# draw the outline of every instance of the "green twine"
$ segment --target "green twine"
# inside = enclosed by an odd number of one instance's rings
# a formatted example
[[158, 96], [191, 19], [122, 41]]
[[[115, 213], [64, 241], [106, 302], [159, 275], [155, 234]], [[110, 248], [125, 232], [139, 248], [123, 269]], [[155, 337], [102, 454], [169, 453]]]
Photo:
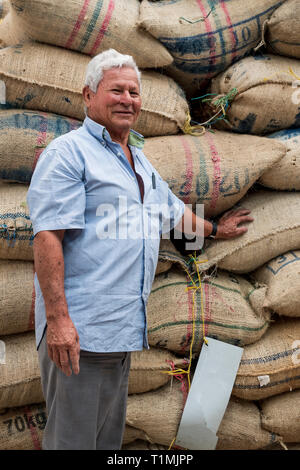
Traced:
[[[227, 94], [216, 99], [212, 97], [217, 96], [217, 93], [208, 93], [199, 97], [191, 98], [191, 101], [200, 99], [203, 103], [208, 102], [213, 102], [213, 106], [218, 109], [217, 113], [205, 122], [203, 123], [197, 123], [203, 126], [208, 125], [210, 126], [217, 122], [217, 121], [222, 120], [229, 124], [228, 120], [226, 118], [226, 112], [229, 106], [230, 102], [234, 99], [238, 92], [237, 88], [232, 88]], [[218, 115], [222, 112], [221, 116]]]

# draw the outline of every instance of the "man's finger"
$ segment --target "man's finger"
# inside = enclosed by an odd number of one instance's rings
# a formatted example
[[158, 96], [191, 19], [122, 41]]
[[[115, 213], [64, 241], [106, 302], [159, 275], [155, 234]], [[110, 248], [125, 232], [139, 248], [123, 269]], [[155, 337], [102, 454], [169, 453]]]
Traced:
[[59, 352], [61, 369], [65, 375], [69, 376], [73, 373], [72, 372], [69, 362], [69, 358], [67, 350], [60, 350]]
[[56, 348], [54, 347], [51, 348], [52, 352], [52, 359], [53, 361], [59, 369], [61, 369], [60, 356]]
[[241, 235], [247, 232], [248, 230], [248, 228], [244, 226], [243, 227], [239, 227], [237, 228], [235, 233], [237, 237], [238, 236]]
[[72, 370], [76, 376], [79, 372], [79, 361], [80, 355], [79, 351], [80, 351], [79, 347], [75, 346], [75, 347], [70, 349], [69, 351], [69, 355], [72, 366]]
[[239, 218], [237, 224], [245, 223], [246, 222], [251, 222], [255, 220], [251, 217], [247, 216], [239, 216]]

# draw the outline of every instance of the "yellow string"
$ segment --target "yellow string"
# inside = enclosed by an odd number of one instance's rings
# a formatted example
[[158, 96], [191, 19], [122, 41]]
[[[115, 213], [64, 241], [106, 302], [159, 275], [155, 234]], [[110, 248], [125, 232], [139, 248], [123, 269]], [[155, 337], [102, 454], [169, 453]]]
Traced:
[[200, 136], [204, 134], [205, 132], [205, 127], [201, 125], [196, 125], [192, 126], [191, 123], [191, 117], [189, 112], [187, 112], [186, 119], [186, 120], [182, 129], [185, 134], [189, 134], [195, 136]]
[[268, 81], [269, 80], [274, 76], [278, 76], [278, 73], [288, 74], [295, 78], [295, 79], [300, 80], [300, 77], [296, 75], [294, 71], [293, 71], [291, 67], [289, 67], [288, 71], [284, 70], [279, 71], [275, 72], [268, 76], [269, 77], [264, 78], [264, 81]]
[[[190, 390], [190, 373], [192, 361], [193, 348], [195, 337], [195, 295], [200, 288], [201, 294], [201, 310], [203, 333], [203, 340], [207, 346], [208, 342], [205, 336], [205, 324], [203, 302], [203, 293], [200, 274], [198, 264], [203, 263], [209, 260], [197, 261], [194, 257], [190, 257], [195, 264], [198, 278], [199, 285], [197, 286], [194, 280], [187, 269], [184, 268], [193, 285], [186, 288], [186, 291], [193, 290], [192, 318], [192, 339], [190, 344], [189, 357], [189, 363], [188, 370], [177, 369], [170, 371], [161, 371], [164, 373], [171, 374], [169, 375], [187, 374], [188, 382], [188, 390]], [[172, 448], [177, 436], [175, 436], [170, 445], [168, 451]]]

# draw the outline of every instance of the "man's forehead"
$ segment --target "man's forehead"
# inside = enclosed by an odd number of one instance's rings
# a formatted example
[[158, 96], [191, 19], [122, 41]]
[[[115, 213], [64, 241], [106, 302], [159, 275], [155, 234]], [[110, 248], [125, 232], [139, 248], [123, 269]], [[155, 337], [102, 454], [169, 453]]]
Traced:
[[133, 68], [127, 67], [114, 67], [114, 68], [107, 70], [106, 69], [103, 73], [103, 77], [102, 81], [119, 82], [121, 82], [130, 81], [139, 85], [138, 77], [137, 76], [136, 72]]

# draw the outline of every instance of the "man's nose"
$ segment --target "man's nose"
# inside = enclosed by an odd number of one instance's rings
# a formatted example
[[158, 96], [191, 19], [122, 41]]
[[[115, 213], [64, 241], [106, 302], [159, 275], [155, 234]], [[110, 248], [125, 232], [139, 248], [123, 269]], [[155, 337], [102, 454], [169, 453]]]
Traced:
[[130, 105], [132, 102], [132, 98], [129, 91], [128, 90], [124, 90], [120, 96], [120, 102], [125, 105]]

